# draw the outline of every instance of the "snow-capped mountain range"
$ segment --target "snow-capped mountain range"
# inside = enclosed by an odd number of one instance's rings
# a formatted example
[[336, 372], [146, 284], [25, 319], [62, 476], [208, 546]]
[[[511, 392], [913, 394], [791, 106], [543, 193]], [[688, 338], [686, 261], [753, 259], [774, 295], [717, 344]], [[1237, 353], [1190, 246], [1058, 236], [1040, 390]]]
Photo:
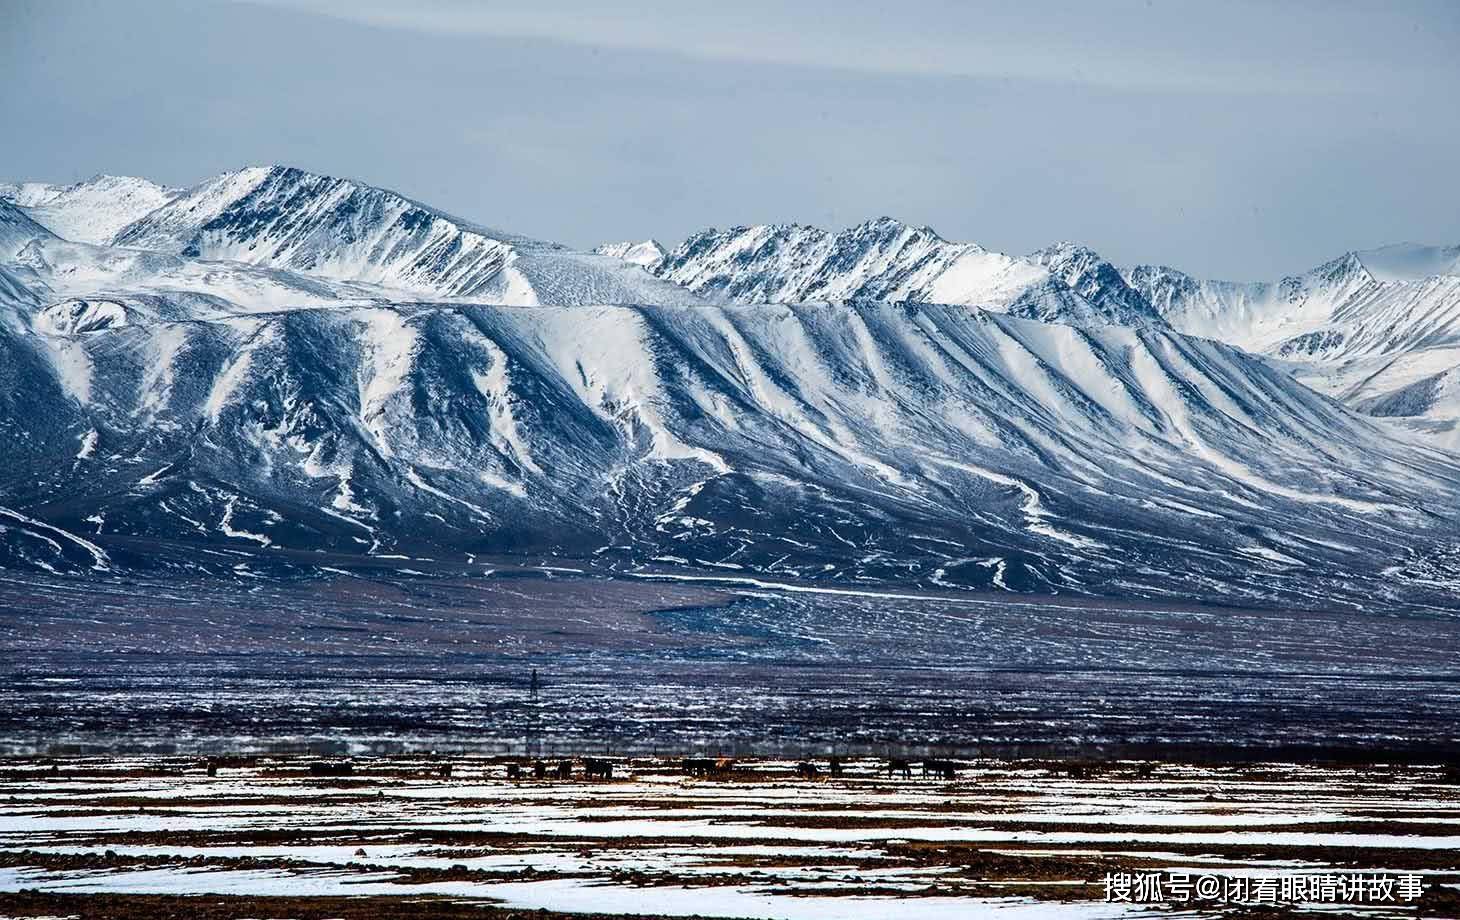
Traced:
[[[109, 176], [72, 186], [8, 185], [0, 205], [0, 433], [11, 450], [0, 476], [0, 565], [98, 574], [151, 564], [242, 574], [319, 550], [384, 560], [406, 554], [464, 561], [485, 554], [549, 554], [608, 569], [959, 589], [1137, 596], [1231, 603], [1451, 608], [1460, 572], [1460, 459], [1317, 393], [1293, 376], [1324, 363], [1443, 348], [1448, 325], [1396, 324], [1386, 346], [1367, 310], [1397, 318], [1404, 298], [1446, 297], [1444, 277], [1400, 278], [1400, 265], [1445, 266], [1445, 253], [1389, 253], [1383, 267], [1336, 265], [1267, 287], [1198, 282], [1167, 269], [1117, 269], [1088, 249], [1064, 243], [1019, 259], [882, 218], [837, 235], [795, 225], [702, 232], [667, 254], [653, 241], [585, 253], [480, 227], [382, 189], [285, 168], [240, 169], [182, 191]], [[198, 546], [185, 556], [152, 553], [160, 545]], [[1216, 342], [1225, 323], [1251, 338]]]
[[1398, 245], [1345, 255], [1305, 273], [1274, 282], [1240, 283], [1200, 280], [1168, 267], [1141, 265], [1121, 270], [1087, 247], [1064, 242], [1019, 258], [989, 251], [975, 244], [947, 242], [930, 230], [883, 217], [838, 233], [797, 225], [766, 225], [699, 232], [656, 262], [636, 259], [653, 273], [713, 300], [795, 303], [867, 299], [965, 304], [1053, 322], [1152, 326], [1215, 339], [1288, 362], [1298, 379], [1366, 414], [1396, 419], [1449, 447], [1460, 449], [1460, 347], [1460, 247]]

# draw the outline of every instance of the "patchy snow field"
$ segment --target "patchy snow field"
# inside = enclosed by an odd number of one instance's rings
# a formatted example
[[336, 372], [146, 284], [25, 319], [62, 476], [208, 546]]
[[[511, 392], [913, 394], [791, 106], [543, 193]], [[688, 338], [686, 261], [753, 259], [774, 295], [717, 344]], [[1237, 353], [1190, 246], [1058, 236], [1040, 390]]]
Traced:
[[[301, 759], [221, 758], [212, 777], [201, 761], [149, 757], [6, 761], [0, 784], [0, 916], [25, 916], [37, 904], [85, 905], [86, 899], [169, 896], [225, 896], [296, 905], [347, 897], [405, 903], [438, 898], [443, 911], [469, 904], [603, 914], [801, 919], [998, 917], [1084, 920], [1170, 911], [1149, 905], [1105, 903], [1105, 873], [1182, 872], [1225, 876], [1367, 871], [1416, 873], [1426, 878], [1428, 911], [1444, 910], [1460, 876], [1460, 787], [1437, 766], [1323, 768], [1284, 764], [1214, 767], [1087, 761], [1077, 780], [1066, 762], [994, 761], [962, 762], [954, 780], [886, 775], [883, 760], [850, 759], [835, 777], [824, 759], [814, 780], [797, 777], [795, 762], [756, 759], [712, 777], [687, 777], [676, 758], [618, 759], [612, 780], [586, 780], [579, 760], [570, 779], [508, 779], [508, 758], [391, 758], [355, 761], [348, 776], [317, 776]], [[1414, 916], [1416, 905], [1340, 910], [1342, 915]], [[1200, 916], [1224, 915], [1239, 905], [1205, 904]], [[1287, 904], [1280, 917], [1319, 907]]]

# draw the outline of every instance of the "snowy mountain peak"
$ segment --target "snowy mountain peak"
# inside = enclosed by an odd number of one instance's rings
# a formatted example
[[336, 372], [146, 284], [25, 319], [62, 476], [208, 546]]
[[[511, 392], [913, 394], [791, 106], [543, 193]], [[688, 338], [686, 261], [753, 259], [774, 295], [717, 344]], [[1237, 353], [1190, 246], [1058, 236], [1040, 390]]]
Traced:
[[1044, 247], [1031, 254], [1031, 258], [1038, 258], [1054, 260], [1079, 260], [1088, 261], [1101, 259], [1100, 255], [1093, 249], [1083, 244], [1070, 240], [1062, 240]]
[[1377, 280], [1367, 267], [1357, 252], [1350, 251], [1300, 276], [1284, 279], [1284, 284], [1293, 287], [1300, 286], [1305, 288], [1322, 287], [1332, 287], [1367, 284]]
[[651, 238], [640, 242], [616, 242], [601, 245], [592, 250], [596, 253], [618, 259], [647, 268], [651, 268], [663, 260], [668, 251], [658, 241]]
[[477, 260], [463, 259], [463, 249], [477, 256], [492, 243], [532, 241], [470, 225], [390, 191], [289, 166], [251, 166], [212, 177], [117, 233], [115, 244], [214, 259], [229, 259], [312, 268], [326, 275], [321, 265], [349, 274], [371, 271], [408, 254], [400, 245], [405, 239], [437, 244], [443, 259], [430, 264], [396, 265], [402, 274], [436, 274], [437, 286], [469, 287], [473, 274], [464, 262], [481, 267]]
[[[1016, 258], [882, 216], [836, 232], [791, 223], [701, 231], [667, 254], [651, 240], [587, 253], [486, 229], [385, 189], [288, 167], [252, 166], [176, 191], [114, 176], [64, 188], [14, 187], [0, 209], [0, 427], [9, 451], [0, 472], [4, 503], [47, 529], [11, 529], [0, 543], [0, 565], [72, 570], [102, 544], [138, 559], [150, 539], [360, 552], [576, 554], [621, 569], [682, 558], [792, 578], [909, 579], [946, 588], [1201, 597], [1236, 603], [1366, 604], [1386, 590], [1401, 604], [1451, 603], [1454, 590], [1401, 581], [1406, 555], [1455, 538], [1460, 476], [1452, 457], [1402, 440], [1294, 381], [1289, 367], [1401, 347], [1432, 351], [1460, 332], [1460, 277], [1391, 284], [1370, 262], [1417, 260], [1413, 251], [1348, 256], [1288, 281], [1251, 287], [1199, 281], [1165, 268], [1120, 273], [1091, 248], [1065, 242]], [[1409, 366], [1407, 386], [1344, 400], [1377, 415], [1429, 414], [1460, 391], [1454, 365]], [[150, 196], [161, 201], [100, 244], [59, 239], [42, 221], [82, 213], [87, 195], [110, 220]], [[1209, 321], [1292, 361], [1280, 363], [1160, 327], [1161, 317]]]
[[177, 254], [188, 258], [242, 262], [345, 281], [360, 282], [433, 298], [456, 297], [506, 304], [639, 302], [675, 303], [696, 301], [692, 295], [656, 280], [640, 268], [606, 256], [574, 252], [559, 245], [484, 227], [461, 219], [388, 190], [286, 166], [253, 166], [216, 176], [187, 191], [119, 231], [112, 241], [119, 246]]
[[847, 233], [853, 236], [888, 238], [906, 234], [917, 238], [940, 242], [947, 242], [929, 226], [916, 226], [896, 218], [884, 215], [867, 220], [850, 229]]
[[1143, 325], [1166, 326], [1166, 320], [1151, 304], [1145, 296], [1130, 286], [1117, 268], [1090, 247], [1068, 241], [1063, 241], [1032, 253], [1029, 257], [1031, 261], [1044, 267], [1058, 280], [1091, 304], [1097, 316], [1108, 322], [1123, 325]]

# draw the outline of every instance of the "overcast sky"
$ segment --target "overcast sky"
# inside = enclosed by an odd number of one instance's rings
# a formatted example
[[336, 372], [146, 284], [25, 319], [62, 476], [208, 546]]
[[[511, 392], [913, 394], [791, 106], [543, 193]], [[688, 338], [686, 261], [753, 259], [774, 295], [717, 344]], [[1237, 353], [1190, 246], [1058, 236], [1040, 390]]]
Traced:
[[1460, 3], [1302, 2], [977, 2], [820, 0], [709, 2], [276, 0], [266, 3], [0, 1], [0, 177], [68, 182], [110, 171], [182, 185], [239, 165], [279, 162], [383, 185], [485, 224], [581, 246], [654, 236], [671, 244], [699, 227], [795, 221], [839, 228], [883, 213], [1016, 254], [1065, 238], [1090, 244], [1118, 262], [1165, 262], [1205, 276], [1249, 279], [1303, 270], [1345, 250], [1404, 240], [1460, 243]]

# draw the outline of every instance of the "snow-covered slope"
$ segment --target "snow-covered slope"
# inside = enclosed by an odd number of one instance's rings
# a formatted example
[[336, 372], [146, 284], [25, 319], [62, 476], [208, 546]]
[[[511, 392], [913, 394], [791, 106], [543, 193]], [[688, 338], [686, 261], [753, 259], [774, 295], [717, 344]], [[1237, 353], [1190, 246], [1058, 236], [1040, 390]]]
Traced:
[[[191, 322], [131, 324], [75, 335], [0, 334], [0, 433], [13, 448], [0, 487], [11, 513], [8, 562], [76, 569], [119, 564], [148, 539], [196, 541], [200, 546], [386, 553], [558, 553], [614, 567], [689, 566], [790, 578], [881, 581], [1002, 590], [1196, 597], [1243, 603], [1420, 607], [1446, 603], [1435, 561], [1456, 538], [1460, 472], [1453, 459], [1388, 439], [1375, 425], [1300, 386], [1284, 373], [1231, 347], [1154, 330], [1044, 324], [964, 307], [856, 303], [821, 307], [334, 308]], [[197, 555], [197, 565], [233, 565], [239, 557]]]
[[0, 260], [13, 260], [18, 253], [34, 241], [52, 238], [52, 234], [45, 228], [34, 220], [23, 210], [0, 198]]
[[47, 234], [29, 239], [1, 269], [11, 274], [12, 285], [0, 284], [0, 315], [6, 315], [13, 325], [52, 329], [57, 311], [72, 309], [65, 304], [110, 302], [119, 305], [130, 322], [215, 318], [241, 314], [339, 305], [346, 306], [390, 301], [389, 293], [375, 287], [230, 262], [209, 262], [156, 252], [68, 242]]
[[639, 242], [621, 242], [604, 244], [594, 249], [595, 253], [620, 259], [652, 270], [667, 254], [667, 250], [656, 240], [651, 239]]
[[[1105, 263], [1087, 250], [1058, 246], [1025, 260], [990, 251], [976, 244], [946, 241], [928, 228], [916, 228], [885, 216], [837, 233], [797, 224], [738, 227], [726, 231], [706, 230], [689, 238], [652, 268], [655, 273], [713, 300], [749, 303], [845, 302], [855, 300], [908, 301], [974, 305], [1031, 318], [1089, 324], [1110, 323], [1164, 323], [1112, 270], [1099, 270]], [[1098, 281], [1116, 281], [1120, 292], [1098, 290]]]
[[112, 241], [117, 245], [210, 260], [231, 260], [341, 280], [363, 282], [403, 292], [437, 298], [465, 297], [484, 302], [511, 304], [619, 302], [682, 303], [695, 299], [675, 286], [658, 281], [638, 267], [611, 257], [572, 251], [564, 247], [474, 225], [384, 189], [286, 167], [246, 167], [208, 180], [120, 230]]
[[167, 188], [142, 178], [102, 175], [68, 186], [39, 183], [0, 184], [0, 196], [23, 208], [32, 218], [61, 238], [77, 242], [107, 244], [119, 230], [160, 207], [179, 195], [181, 190]]

